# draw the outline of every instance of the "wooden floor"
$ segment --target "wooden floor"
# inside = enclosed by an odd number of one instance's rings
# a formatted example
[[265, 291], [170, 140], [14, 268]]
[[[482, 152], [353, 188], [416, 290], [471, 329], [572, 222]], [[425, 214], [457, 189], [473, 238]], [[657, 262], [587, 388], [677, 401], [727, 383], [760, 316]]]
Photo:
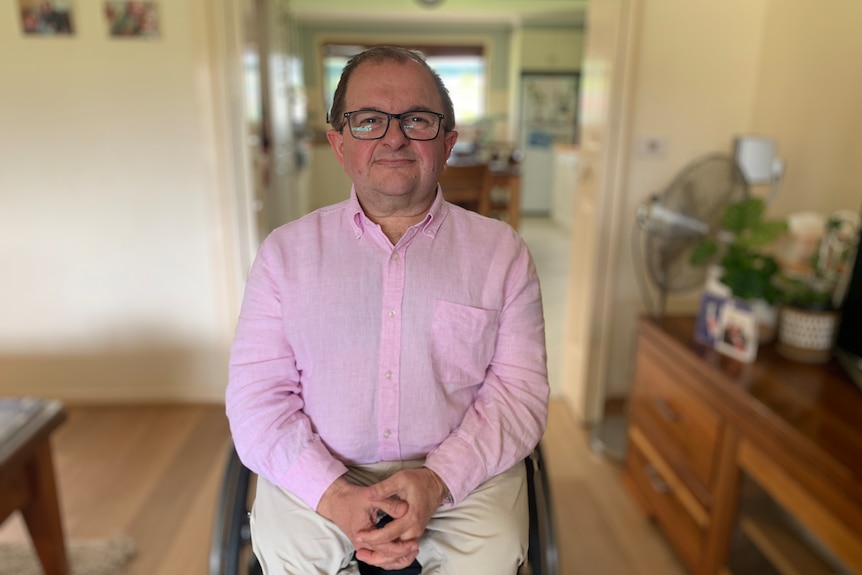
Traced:
[[[66, 532], [71, 539], [125, 534], [134, 538], [138, 552], [126, 575], [207, 575], [211, 528], [229, 436], [223, 406], [171, 406], [69, 407], [69, 420], [58, 430], [53, 444]], [[560, 575], [682, 575], [684, 571], [658, 531], [639, 512], [619, 481], [619, 467], [589, 450], [586, 431], [576, 426], [561, 403], [552, 401], [548, 429], [542, 445], [551, 486], [558, 540]], [[21, 520], [15, 515], [0, 527], [0, 540], [27, 538]]]

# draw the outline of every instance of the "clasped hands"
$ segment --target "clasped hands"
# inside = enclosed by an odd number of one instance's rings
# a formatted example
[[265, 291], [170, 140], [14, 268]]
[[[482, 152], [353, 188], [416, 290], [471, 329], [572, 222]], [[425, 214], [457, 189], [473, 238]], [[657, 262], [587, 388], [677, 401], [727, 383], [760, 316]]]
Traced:
[[[335, 523], [350, 539], [356, 550], [356, 557], [363, 562], [389, 570], [401, 569], [410, 565], [419, 553], [418, 541], [433, 514], [442, 502], [447, 491], [446, 486], [435, 472], [425, 467], [399, 471], [379, 483], [365, 487], [353, 484], [343, 477], [336, 480], [325, 492], [318, 505], [317, 512]], [[393, 520], [381, 528], [375, 528], [379, 511], [389, 515]]]

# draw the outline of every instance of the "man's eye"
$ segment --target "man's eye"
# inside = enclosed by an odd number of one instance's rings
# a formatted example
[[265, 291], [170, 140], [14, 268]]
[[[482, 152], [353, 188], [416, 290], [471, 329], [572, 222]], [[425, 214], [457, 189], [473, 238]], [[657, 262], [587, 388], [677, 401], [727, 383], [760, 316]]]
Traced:
[[412, 116], [408, 118], [408, 123], [418, 127], [428, 125], [429, 123], [428, 119], [423, 116]]

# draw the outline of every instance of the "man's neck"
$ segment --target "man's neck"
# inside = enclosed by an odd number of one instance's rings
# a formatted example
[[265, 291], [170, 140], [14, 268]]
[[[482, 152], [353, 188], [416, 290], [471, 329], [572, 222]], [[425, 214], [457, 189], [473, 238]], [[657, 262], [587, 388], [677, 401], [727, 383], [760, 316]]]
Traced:
[[434, 200], [433, 196], [430, 202], [424, 206], [406, 205], [401, 207], [394, 202], [385, 206], [359, 200], [363, 210], [369, 219], [380, 226], [383, 232], [394, 246], [411, 226], [421, 222], [426, 216]]
[[370, 217], [368, 218], [378, 224], [383, 232], [394, 246], [410, 227], [421, 221], [425, 217], [425, 213], [418, 216], [404, 216]]

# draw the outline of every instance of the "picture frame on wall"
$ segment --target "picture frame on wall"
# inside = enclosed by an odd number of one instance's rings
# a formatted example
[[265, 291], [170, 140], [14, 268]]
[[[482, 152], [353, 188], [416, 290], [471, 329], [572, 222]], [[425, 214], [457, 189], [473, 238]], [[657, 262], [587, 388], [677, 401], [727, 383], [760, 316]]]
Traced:
[[74, 34], [72, 7], [72, 0], [18, 0], [19, 11], [22, 31], [26, 36], [70, 36]]
[[525, 72], [521, 78], [522, 114], [521, 122], [525, 137], [534, 141], [538, 134], [547, 139], [548, 145], [555, 143], [566, 144], [573, 144], [577, 142], [578, 126], [578, 98], [580, 77], [579, 73], [547, 73]]
[[161, 35], [158, 8], [157, 2], [133, 1], [119, 1], [109, 0], [104, 3], [104, 13], [107, 21], [109, 36], [113, 38], [133, 38], [150, 39], [157, 38]]

